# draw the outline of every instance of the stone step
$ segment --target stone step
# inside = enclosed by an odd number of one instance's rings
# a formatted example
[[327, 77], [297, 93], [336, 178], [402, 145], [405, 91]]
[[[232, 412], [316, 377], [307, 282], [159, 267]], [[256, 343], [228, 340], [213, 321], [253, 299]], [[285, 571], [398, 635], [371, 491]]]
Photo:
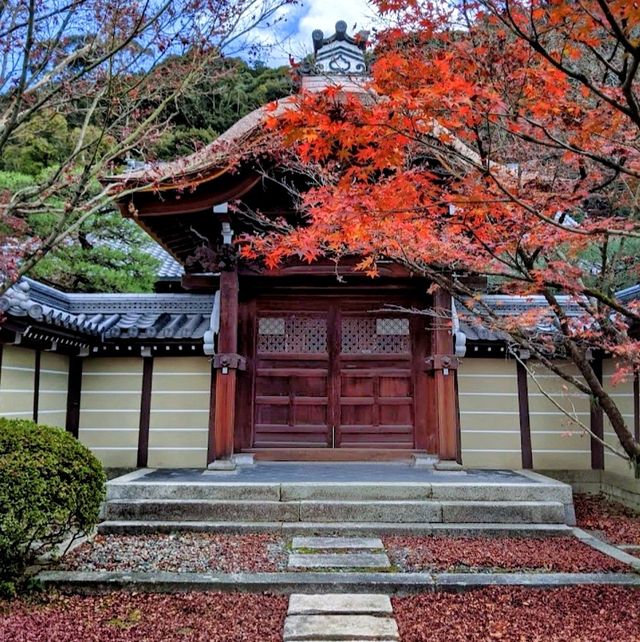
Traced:
[[297, 522], [300, 518], [300, 504], [271, 501], [196, 500], [156, 500], [136, 499], [134, 500], [111, 500], [107, 502], [105, 516], [107, 520], [114, 520], [175, 521], [219, 521], [288, 522]]
[[366, 521], [404, 523], [408, 522], [427, 523], [491, 522], [526, 523], [565, 523], [564, 505], [558, 502], [532, 502], [516, 501], [506, 502], [438, 501], [408, 501], [368, 501], [354, 502], [338, 501], [334, 502], [304, 501], [300, 503], [300, 521], [315, 522], [355, 522]]
[[400, 640], [397, 625], [393, 618], [367, 615], [291, 615], [286, 618], [283, 636], [283, 642], [310, 642], [315, 640], [332, 641], [346, 640], [373, 641]]
[[392, 615], [392, 606], [389, 596], [378, 594], [329, 594], [292, 594], [289, 600], [288, 615], [344, 614], [377, 615]]
[[339, 553], [294, 553], [289, 554], [288, 568], [293, 569], [352, 569], [356, 570], [365, 569], [386, 569], [390, 567], [390, 563], [386, 554], [380, 553], [361, 552]]
[[470, 482], [466, 483], [458, 482], [409, 483], [399, 482], [369, 483], [311, 483], [281, 484], [280, 496], [282, 501], [306, 500], [317, 501], [359, 501], [394, 501], [455, 500], [478, 501], [558, 501], [562, 503], [572, 503], [571, 487], [560, 482], [542, 483], [535, 482], [509, 483], [484, 483]]
[[330, 535], [338, 533], [342, 535], [411, 535], [466, 536], [472, 537], [485, 536], [539, 537], [570, 536], [573, 530], [565, 524], [481, 523], [434, 523], [428, 524], [422, 523], [344, 522], [321, 523], [305, 522], [235, 521], [196, 521], [138, 520], [128, 519], [118, 520], [110, 519], [98, 524], [98, 533], [105, 535], [112, 534], [127, 535], [169, 534], [175, 532], [248, 533], [263, 532], [282, 533], [288, 535]]
[[135, 482], [121, 483], [107, 482], [107, 500], [143, 499], [156, 500], [174, 499], [215, 500], [224, 500], [243, 501], [247, 500], [280, 501], [280, 484], [274, 483], [244, 483], [222, 482], [211, 483], [203, 482]]
[[572, 502], [571, 487], [559, 482], [486, 483], [442, 482], [424, 483], [420, 482], [350, 483], [308, 482], [286, 483], [193, 482], [121, 482], [114, 480], [107, 484], [107, 500], [138, 499], [186, 499], [243, 501], [247, 500], [274, 501], [406, 501], [444, 500], [465, 501], [557, 501], [568, 505]]
[[380, 550], [384, 548], [383, 541], [379, 538], [336, 537], [294, 537], [292, 541], [292, 548], [294, 551], [302, 549], [315, 551], [340, 550]]
[[137, 499], [133, 500], [111, 500], [106, 503], [105, 520], [179, 521], [198, 521], [313, 522], [329, 523], [337, 522], [446, 523], [477, 522], [530, 523], [566, 523], [565, 505], [559, 502], [547, 501], [502, 501], [498, 502], [464, 501], [412, 501], [298, 501], [294, 502], [211, 500], [158, 500]]

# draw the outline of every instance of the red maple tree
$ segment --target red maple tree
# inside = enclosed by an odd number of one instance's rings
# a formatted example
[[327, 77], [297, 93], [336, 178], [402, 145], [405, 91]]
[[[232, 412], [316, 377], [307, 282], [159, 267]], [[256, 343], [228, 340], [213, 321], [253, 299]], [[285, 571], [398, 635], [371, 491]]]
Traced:
[[[594, 400], [609, 420], [624, 450], [604, 444], [625, 457], [639, 470], [640, 446], [616, 402], [604, 388], [591, 359], [595, 352], [616, 358], [618, 380], [629, 376], [640, 367], [640, 343], [631, 329], [640, 322], [640, 304], [615, 296], [622, 285], [637, 282], [640, 239], [638, 192], [640, 185], [640, 94], [637, 87], [640, 62], [640, 3], [628, 0], [474, 0], [445, 2], [376, 0], [387, 27], [377, 34], [374, 64], [362, 92], [349, 92], [338, 81], [321, 92], [299, 94], [292, 108], [276, 111], [267, 124], [275, 131], [281, 157], [313, 174], [313, 187], [300, 194], [305, 224], [285, 227], [252, 238], [243, 250], [250, 256], [264, 255], [271, 266], [292, 255], [305, 258], [360, 256], [359, 268], [374, 276], [380, 258], [396, 260], [455, 296], [464, 312], [507, 334], [515, 352], [523, 350]], [[523, 319], [501, 314], [483, 303], [480, 290], [471, 285], [477, 275], [487, 279], [493, 291], [516, 295], [542, 295], [545, 304]], [[530, 331], [552, 310], [557, 332], [540, 337]], [[561, 355], [573, 361], [578, 373], [571, 374], [554, 358]], [[579, 315], [568, 315], [563, 294], [582, 309]]]

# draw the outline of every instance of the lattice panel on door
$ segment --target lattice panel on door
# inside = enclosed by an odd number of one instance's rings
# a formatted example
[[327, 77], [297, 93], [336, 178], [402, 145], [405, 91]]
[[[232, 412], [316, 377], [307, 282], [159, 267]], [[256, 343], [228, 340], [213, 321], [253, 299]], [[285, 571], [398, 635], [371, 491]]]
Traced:
[[404, 318], [344, 317], [342, 323], [342, 332], [341, 353], [346, 354], [402, 354], [410, 352], [409, 320]]
[[319, 354], [327, 352], [327, 333], [326, 320], [322, 318], [299, 316], [291, 317], [261, 317], [258, 322], [258, 353], [282, 353]]

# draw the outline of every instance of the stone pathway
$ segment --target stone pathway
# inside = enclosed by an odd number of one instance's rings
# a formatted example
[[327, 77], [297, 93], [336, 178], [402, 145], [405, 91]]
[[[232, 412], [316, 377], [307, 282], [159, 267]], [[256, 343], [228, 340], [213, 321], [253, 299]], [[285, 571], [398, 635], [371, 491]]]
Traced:
[[304, 569], [325, 570], [338, 569], [346, 571], [371, 570], [386, 570], [390, 568], [390, 562], [384, 550], [384, 546], [380, 538], [322, 537], [294, 537], [292, 541], [292, 550], [289, 556], [288, 569]]
[[[389, 596], [373, 594], [327, 594], [313, 595], [293, 594], [290, 598], [289, 607], [284, 629], [283, 642], [318, 642], [329, 640], [337, 642], [366, 641], [394, 642], [399, 640], [397, 625], [392, 615], [392, 607]], [[339, 569], [343, 571], [376, 570], [387, 570], [391, 566], [380, 538], [334, 537], [294, 537], [288, 563], [288, 569], [303, 570], [328, 570]]]
[[392, 613], [392, 607], [389, 596], [373, 594], [335, 594], [313, 595], [293, 594], [290, 598], [288, 611], [284, 627], [283, 642], [320, 642], [324, 641], [341, 642], [367, 641], [388, 642], [399, 642], [398, 628]]
[[[318, 642], [329, 640], [337, 642], [366, 641], [394, 642], [399, 640], [398, 629], [392, 614], [392, 607], [389, 596], [373, 594], [326, 594], [314, 595], [292, 594], [290, 599], [283, 637], [284, 642]], [[391, 566], [380, 538], [334, 537], [294, 537], [288, 563], [289, 569], [302, 570], [326, 570], [339, 569], [345, 572], [363, 570], [387, 570]]]

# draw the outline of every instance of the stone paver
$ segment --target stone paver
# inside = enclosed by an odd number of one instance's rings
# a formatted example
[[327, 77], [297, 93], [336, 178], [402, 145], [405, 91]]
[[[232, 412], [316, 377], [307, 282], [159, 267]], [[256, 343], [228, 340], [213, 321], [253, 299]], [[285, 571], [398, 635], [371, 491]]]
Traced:
[[325, 569], [340, 568], [347, 569], [378, 568], [390, 568], [390, 563], [386, 554], [380, 553], [379, 554], [364, 552], [354, 552], [350, 553], [291, 553], [289, 557], [288, 568]]
[[380, 550], [384, 548], [381, 538], [334, 537], [322, 537], [316, 536], [314, 537], [294, 537], [292, 541], [292, 549], [325, 550], [330, 550], [343, 549], [347, 550], [358, 549], [367, 549]]
[[334, 641], [339, 639], [368, 641], [399, 640], [398, 628], [396, 622], [391, 618], [382, 616], [360, 615], [295, 615], [286, 617], [283, 636], [284, 642], [293, 642], [315, 640], [330, 640]]
[[361, 614], [392, 615], [392, 607], [390, 599], [387, 595], [373, 594], [331, 594], [319, 595], [295, 594], [290, 597], [288, 615], [338, 614]]
[[[390, 568], [390, 562], [384, 550], [383, 542], [378, 538], [346, 537], [294, 537], [292, 543], [292, 551], [289, 556], [288, 569], [344, 569], [348, 571], [356, 571], [360, 569], [378, 569], [382, 570]], [[313, 553], [305, 552], [312, 549]]]
[[290, 597], [288, 613], [285, 622], [283, 637], [283, 642], [322, 642], [326, 641], [339, 642], [374, 641], [379, 642], [399, 642], [398, 627], [392, 615], [392, 605], [388, 595], [372, 594], [350, 594], [328, 593], [326, 594], [294, 594]]

